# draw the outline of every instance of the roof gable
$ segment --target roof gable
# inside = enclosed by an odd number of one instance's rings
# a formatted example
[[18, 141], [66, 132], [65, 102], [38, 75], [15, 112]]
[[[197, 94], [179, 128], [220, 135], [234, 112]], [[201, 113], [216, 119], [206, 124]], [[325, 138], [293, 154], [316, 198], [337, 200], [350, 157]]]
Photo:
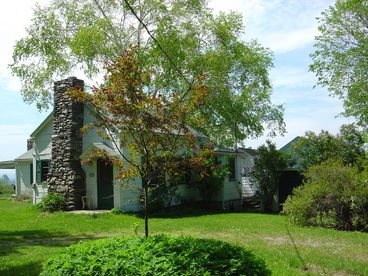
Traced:
[[34, 138], [35, 137], [46, 127], [47, 127], [49, 123], [53, 121], [53, 112], [51, 112], [37, 128], [32, 132], [30, 136]]

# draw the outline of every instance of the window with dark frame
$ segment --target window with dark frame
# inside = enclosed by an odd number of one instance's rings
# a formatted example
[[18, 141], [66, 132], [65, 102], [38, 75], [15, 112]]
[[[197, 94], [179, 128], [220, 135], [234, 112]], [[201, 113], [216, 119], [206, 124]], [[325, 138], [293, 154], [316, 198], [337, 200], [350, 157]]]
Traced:
[[236, 174], [235, 161], [235, 157], [230, 157], [228, 158], [229, 166], [229, 181], [233, 181], [236, 180]]
[[37, 160], [36, 163], [36, 182], [39, 183], [46, 181], [47, 181], [47, 177], [50, 169], [50, 160]]

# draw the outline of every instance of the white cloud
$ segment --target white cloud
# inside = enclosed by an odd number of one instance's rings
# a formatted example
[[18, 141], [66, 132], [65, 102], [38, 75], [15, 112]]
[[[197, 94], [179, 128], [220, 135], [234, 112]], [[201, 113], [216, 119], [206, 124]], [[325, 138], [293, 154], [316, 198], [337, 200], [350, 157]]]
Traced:
[[261, 44], [270, 49], [277, 54], [280, 53], [284, 53], [292, 51], [296, 49], [303, 48], [313, 43], [315, 37], [318, 33], [316, 27], [309, 27], [302, 29], [289, 31], [287, 32], [277, 32], [271, 33], [267, 36], [260, 39]]
[[32, 132], [37, 126], [37, 124], [18, 124], [20, 125], [0, 124], [0, 142], [1, 146], [0, 157], [0, 161], [7, 160], [12, 160], [21, 154], [26, 151], [26, 142]]
[[297, 0], [299, 1], [291, 0], [250, 0], [246, 1], [236, 0], [231, 1], [215, 0], [211, 0], [210, 5], [216, 12], [234, 10], [243, 13], [246, 28], [245, 39], [257, 39], [265, 46], [277, 53], [286, 53], [296, 49], [302, 48], [312, 43], [317, 32], [317, 26], [316, 17], [334, 1], [326, 0], [322, 1], [318, 0]]
[[295, 115], [296, 114], [290, 114], [290, 116], [286, 117], [285, 120], [287, 131], [283, 136], [279, 136], [272, 138], [268, 137], [265, 135], [257, 139], [245, 140], [245, 146], [255, 148], [265, 143], [266, 140], [269, 139], [276, 144], [278, 148], [280, 148], [285, 145], [297, 136], [303, 136], [306, 131], [313, 131], [318, 133], [322, 130], [326, 130], [334, 134], [336, 134], [342, 124], [350, 123], [354, 122], [354, 120], [341, 117], [335, 118], [335, 112], [334, 108], [326, 108], [315, 111], [312, 113], [307, 113]]
[[270, 77], [274, 88], [282, 87], [286, 86], [288, 87], [292, 87], [309, 86], [311, 89], [316, 82], [315, 75], [307, 70], [309, 69], [304, 67], [290, 66], [280, 66], [271, 71]]
[[19, 92], [21, 88], [21, 84], [19, 79], [11, 75], [10, 70], [8, 69], [5, 70], [1, 72], [0, 70], [0, 87], [2, 87], [9, 91]]
[[33, 13], [33, 8], [37, 1], [41, 6], [50, 1], [46, 0], [26, 0], [28, 1], [20, 0], [14, 0], [10, 1], [0, 1], [0, 36], [2, 39], [0, 45], [0, 80], [1, 86], [5, 86], [8, 90], [15, 91], [19, 91], [20, 87], [20, 81], [11, 75], [8, 66], [12, 61], [12, 56], [13, 48], [17, 40], [20, 39], [26, 35], [26, 27], [30, 24]]

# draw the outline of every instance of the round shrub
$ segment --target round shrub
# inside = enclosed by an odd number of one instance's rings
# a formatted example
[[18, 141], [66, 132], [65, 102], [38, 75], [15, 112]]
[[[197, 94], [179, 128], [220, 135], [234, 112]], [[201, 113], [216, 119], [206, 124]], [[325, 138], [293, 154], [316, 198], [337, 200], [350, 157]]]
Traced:
[[284, 211], [295, 224], [305, 225], [331, 227], [343, 230], [353, 230], [368, 231], [368, 173], [367, 169], [360, 173], [357, 168], [343, 165], [340, 161], [333, 160], [329, 160], [317, 165], [311, 166], [305, 174], [306, 180], [304, 185], [293, 190], [293, 195], [288, 198], [284, 205]]
[[62, 195], [54, 193], [50, 193], [45, 197], [43, 197], [41, 202], [37, 204], [37, 208], [44, 212], [52, 212], [61, 211], [65, 209], [65, 199]]
[[188, 237], [170, 237], [161, 235], [147, 238], [139, 237], [124, 237], [105, 239], [87, 242], [83, 242], [70, 246], [64, 253], [49, 260], [44, 265], [42, 275], [171, 275], [271, 275], [263, 261], [250, 252], [239, 246], [235, 246], [221, 241]]

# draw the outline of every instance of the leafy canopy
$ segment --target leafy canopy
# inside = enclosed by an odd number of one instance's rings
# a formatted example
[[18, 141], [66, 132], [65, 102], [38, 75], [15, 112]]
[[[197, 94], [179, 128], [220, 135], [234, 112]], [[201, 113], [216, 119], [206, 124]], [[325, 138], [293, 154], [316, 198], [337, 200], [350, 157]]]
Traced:
[[[96, 120], [85, 126], [83, 130], [87, 131], [91, 128], [95, 129], [97, 134], [107, 141], [111, 141], [119, 153], [119, 157], [112, 157], [102, 150], [92, 150], [83, 156], [83, 162], [89, 162], [99, 158], [113, 163], [119, 170], [117, 177], [131, 188], [136, 189], [140, 192], [145, 213], [145, 224], [146, 236], [148, 236], [148, 213], [151, 197], [164, 187], [165, 191], [179, 184], [184, 184], [180, 180], [185, 172], [183, 168], [202, 168], [201, 164], [212, 156], [212, 150], [206, 146], [208, 139], [188, 126], [196, 123], [202, 118], [190, 116], [208, 99], [208, 90], [202, 85], [203, 77], [199, 76], [192, 85], [190, 90], [186, 91], [186, 98], [182, 99], [181, 94], [173, 93], [166, 95], [160, 91], [153, 93], [147, 93], [147, 86], [153, 76], [139, 61], [139, 48], [133, 48], [124, 52], [120, 59], [108, 65], [104, 83], [98, 87], [93, 88], [91, 93], [76, 89], [68, 92], [75, 100], [89, 105]], [[142, 181], [142, 185], [136, 185], [137, 175]], [[205, 171], [203, 177], [207, 176]]]
[[329, 159], [341, 160], [346, 165], [353, 165], [361, 167], [365, 159], [365, 144], [363, 134], [353, 123], [349, 125], [342, 125], [340, 129], [340, 134], [334, 135], [326, 131], [322, 131], [318, 134], [311, 131], [306, 132], [305, 136], [299, 138], [297, 142], [293, 147], [293, 154], [297, 156], [297, 161], [304, 172], [306, 170], [311, 166], [319, 164]]
[[323, 12], [320, 18], [318, 18], [320, 35], [316, 37], [315, 52], [311, 55], [313, 62], [309, 69], [318, 76], [318, 84], [327, 87], [332, 95], [343, 99], [345, 110], [345, 115], [355, 117], [360, 125], [366, 128], [368, 127], [368, 41], [368, 34], [367, 30], [368, 22], [368, 2], [360, 0], [337, 0], [334, 6], [331, 6]]
[[[145, 25], [138, 21], [124, 0], [54, 0], [46, 7], [35, 6], [33, 22], [27, 29], [27, 36], [19, 40], [14, 47], [13, 62], [10, 66], [13, 74], [21, 79], [23, 99], [29, 103], [36, 103], [39, 108], [48, 108], [51, 102], [50, 88], [54, 79], [75, 72], [83, 71], [91, 80], [104, 73], [104, 64], [117, 60], [123, 52], [133, 45], [139, 46], [139, 58], [141, 65], [151, 72], [152, 76], [146, 90], [153, 92], [157, 90], [167, 94], [175, 92], [185, 94], [198, 75], [205, 75], [205, 85], [208, 89], [210, 96], [206, 104], [198, 108], [198, 113], [204, 115], [206, 125], [192, 125], [221, 144], [232, 145], [248, 137], [262, 135], [266, 126], [271, 134], [284, 131], [283, 108], [272, 104], [270, 99], [271, 89], [268, 72], [272, 65], [270, 52], [255, 41], [245, 42], [241, 39], [244, 29], [241, 15], [234, 12], [214, 16], [204, 0], [140, 0], [130, 0], [129, 4]], [[149, 36], [145, 27], [154, 35], [156, 42]]]

